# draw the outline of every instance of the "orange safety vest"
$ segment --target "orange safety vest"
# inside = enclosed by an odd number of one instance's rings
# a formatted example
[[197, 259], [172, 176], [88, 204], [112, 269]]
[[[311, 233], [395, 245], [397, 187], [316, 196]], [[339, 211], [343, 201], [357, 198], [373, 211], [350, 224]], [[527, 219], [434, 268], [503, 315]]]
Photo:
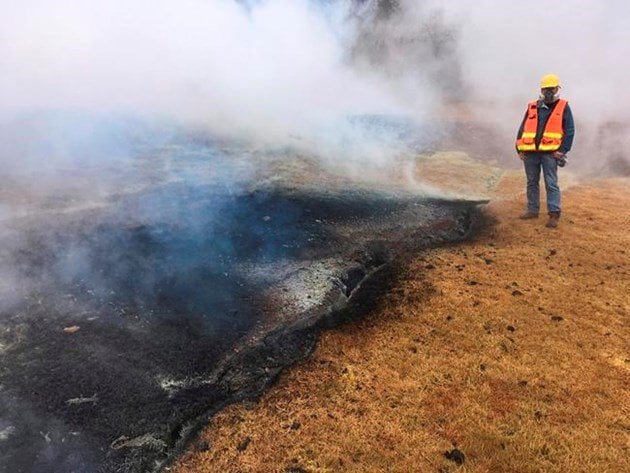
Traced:
[[521, 136], [516, 141], [516, 147], [519, 152], [535, 151], [550, 152], [558, 150], [561, 146], [563, 135], [563, 130], [562, 123], [564, 111], [568, 103], [565, 99], [559, 99], [545, 126], [539, 145], [536, 148], [536, 138], [538, 122], [538, 101], [533, 101], [528, 104], [527, 115]]

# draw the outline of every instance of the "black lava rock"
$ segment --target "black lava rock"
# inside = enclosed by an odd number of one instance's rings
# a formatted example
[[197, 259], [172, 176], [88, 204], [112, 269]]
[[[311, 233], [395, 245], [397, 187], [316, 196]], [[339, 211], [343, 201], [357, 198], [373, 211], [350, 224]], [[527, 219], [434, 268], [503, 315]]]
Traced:
[[459, 465], [463, 464], [465, 460], [465, 456], [463, 452], [456, 448], [450, 451], [446, 451], [444, 454], [445, 457], [450, 460], [453, 461]]

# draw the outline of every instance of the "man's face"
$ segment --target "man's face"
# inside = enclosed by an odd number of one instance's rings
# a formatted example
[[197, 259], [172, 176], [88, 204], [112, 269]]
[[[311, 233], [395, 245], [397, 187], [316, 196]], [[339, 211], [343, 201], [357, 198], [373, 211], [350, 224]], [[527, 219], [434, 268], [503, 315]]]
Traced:
[[543, 99], [545, 103], [552, 103], [558, 99], [559, 95], [559, 87], [550, 87], [546, 88], [542, 88], [541, 91], [541, 96]]

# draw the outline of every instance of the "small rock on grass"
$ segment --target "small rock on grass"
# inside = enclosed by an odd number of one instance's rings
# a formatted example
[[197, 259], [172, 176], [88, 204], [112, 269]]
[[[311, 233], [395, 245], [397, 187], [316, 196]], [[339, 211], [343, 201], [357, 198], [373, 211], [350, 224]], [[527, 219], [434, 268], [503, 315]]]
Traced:
[[465, 461], [465, 456], [463, 452], [456, 448], [450, 451], [446, 451], [444, 454], [445, 457], [450, 460], [458, 464], [459, 465], [463, 464]]
[[251, 441], [251, 439], [250, 437], [246, 437], [238, 444], [237, 449], [237, 450], [241, 452], [246, 450], [248, 447]]
[[288, 467], [285, 471], [285, 473], [308, 473], [308, 470], [305, 469], [299, 466], [290, 466], [292, 467]]

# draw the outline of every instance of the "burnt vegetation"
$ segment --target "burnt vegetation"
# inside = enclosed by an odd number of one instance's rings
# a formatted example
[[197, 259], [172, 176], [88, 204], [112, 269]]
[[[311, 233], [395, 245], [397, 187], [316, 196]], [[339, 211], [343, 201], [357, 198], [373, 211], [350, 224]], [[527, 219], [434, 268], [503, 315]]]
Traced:
[[[0, 444], [2, 463], [17, 471], [59, 471], [60, 465], [70, 471], [111, 471], [144, 472], [157, 468], [179, 451], [207, 417], [233, 401], [257, 398], [283, 370], [311, 353], [320, 330], [350, 318], [360, 317], [383, 292], [393, 276], [383, 269], [397, 254], [465, 237], [470, 229], [476, 203], [430, 200], [358, 191], [306, 193], [293, 190], [265, 188], [235, 192], [211, 185], [170, 184], [112, 198], [107, 206], [96, 210], [18, 220], [3, 233], [2, 269], [25, 283], [1, 310], [4, 323], [0, 399], [3, 423], [12, 426], [12, 434]], [[314, 300], [306, 309], [287, 309], [283, 297], [306, 297]], [[320, 281], [318, 288], [288, 285], [297, 272]], [[317, 269], [321, 262], [328, 262], [328, 273]]]

